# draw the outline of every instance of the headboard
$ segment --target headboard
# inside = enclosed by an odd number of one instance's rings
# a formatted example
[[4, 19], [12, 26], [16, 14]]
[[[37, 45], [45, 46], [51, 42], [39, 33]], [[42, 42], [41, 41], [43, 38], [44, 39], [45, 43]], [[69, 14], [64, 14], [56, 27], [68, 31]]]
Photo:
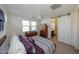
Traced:
[[7, 38], [6, 35], [4, 35], [0, 40], [0, 47]]
[[38, 35], [37, 34], [37, 32], [35, 31], [28, 31], [30, 32], [25, 32], [25, 36], [30, 37]]

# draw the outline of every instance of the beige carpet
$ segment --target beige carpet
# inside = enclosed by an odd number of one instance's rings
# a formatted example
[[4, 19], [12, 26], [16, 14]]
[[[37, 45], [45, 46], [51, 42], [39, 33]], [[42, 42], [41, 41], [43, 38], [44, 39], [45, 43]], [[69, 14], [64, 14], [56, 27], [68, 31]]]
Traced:
[[58, 40], [53, 40], [53, 41], [56, 45], [56, 50], [55, 48], [54, 54], [79, 54], [79, 50], [76, 50], [73, 46], [66, 44], [62, 42], [56, 41]]

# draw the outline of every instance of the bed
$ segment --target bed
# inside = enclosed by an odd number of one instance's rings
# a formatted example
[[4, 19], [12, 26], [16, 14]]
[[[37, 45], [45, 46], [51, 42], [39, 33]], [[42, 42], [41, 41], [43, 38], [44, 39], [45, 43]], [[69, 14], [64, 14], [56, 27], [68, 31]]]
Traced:
[[[27, 54], [28, 50], [27, 52], [26, 49], [22, 42], [20, 41], [18, 36], [15, 35], [14, 34], [10, 40], [5, 40], [5, 42], [1, 45], [0, 50], [0, 54]], [[38, 36], [29, 37], [35, 41], [34, 43], [44, 51], [44, 53], [39, 52], [41, 53], [30, 53], [31, 54], [52, 54], [55, 49], [55, 45], [54, 44], [51, 40]], [[33, 50], [32, 48], [33, 52], [35, 52], [35, 51], [34, 47]], [[40, 51], [39, 48], [38, 51]]]
[[34, 39], [36, 44], [42, 48], [45, 52], [45, 54], [52, 54], [55, 49], [55, 45], [54, 44], [51, 40], [44, 38], [40, 36], [34, 36], [30, 38]]

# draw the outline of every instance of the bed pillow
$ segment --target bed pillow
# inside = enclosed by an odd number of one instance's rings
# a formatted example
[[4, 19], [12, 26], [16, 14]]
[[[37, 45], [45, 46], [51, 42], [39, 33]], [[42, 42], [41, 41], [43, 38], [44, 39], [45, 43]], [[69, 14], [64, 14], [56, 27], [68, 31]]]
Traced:
[[13, 35], [13, 36], [10, 41], [10, 47], [8, 53], [9, 54], [26, 54], [26, 51], [24, 45], [22, 44], [17, 36]]
[[19, 36], [20, 41], [24, 44], [25, 48], [26, 48], [27, 54], [33, 54], [33, 47], [34, 49], [33, 45], [27, 38], [20, 35]]

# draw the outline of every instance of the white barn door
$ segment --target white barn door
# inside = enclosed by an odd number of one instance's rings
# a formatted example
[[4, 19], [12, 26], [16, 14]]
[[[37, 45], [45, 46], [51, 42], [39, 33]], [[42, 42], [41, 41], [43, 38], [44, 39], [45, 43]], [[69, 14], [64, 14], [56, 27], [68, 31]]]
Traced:
[[71, 32], [71, 15], [67, 16], [69, 15], [65, 16], [62, 16], [58, 18], [58, 40], [65, 43], [72, 45]]

